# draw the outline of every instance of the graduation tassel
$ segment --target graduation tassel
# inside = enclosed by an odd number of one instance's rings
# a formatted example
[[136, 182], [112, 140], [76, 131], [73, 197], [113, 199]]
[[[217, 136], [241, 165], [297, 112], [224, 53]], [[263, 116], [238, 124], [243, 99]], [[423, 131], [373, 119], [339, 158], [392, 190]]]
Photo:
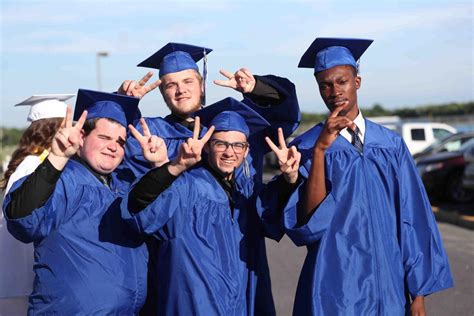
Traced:
[[246, 178], [250, 178], [250, 170], [248, 162], [246, 158], [244, 158], [244, 168], [243, 173], [244, 171], [244, 175]]

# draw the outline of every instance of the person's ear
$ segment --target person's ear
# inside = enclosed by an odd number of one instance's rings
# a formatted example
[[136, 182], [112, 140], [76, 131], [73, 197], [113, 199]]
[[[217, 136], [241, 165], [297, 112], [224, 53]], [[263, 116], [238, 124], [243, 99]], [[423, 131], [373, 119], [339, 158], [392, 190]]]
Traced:
[[88, 137], [85, 134], [84, 130], [82, 128], [80, 132], [80, 136], [79, 143], [80, 147], [83, 147], [85, 138]]
[[244, 153], [244, 160], [246, 158], [249, 152], [249, 151], [250, 147], [249, 149], [250, 145], [248, 145]]
[[356, 90], [357, 88], [358, 90], [361, 86], [361, 80], [362, 80], [360, 76], [356, 76], [355, 79]]

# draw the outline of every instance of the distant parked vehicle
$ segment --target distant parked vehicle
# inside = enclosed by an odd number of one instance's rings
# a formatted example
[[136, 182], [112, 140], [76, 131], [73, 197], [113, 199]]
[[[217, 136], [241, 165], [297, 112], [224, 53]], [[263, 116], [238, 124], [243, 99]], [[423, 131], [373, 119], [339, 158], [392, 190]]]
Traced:
[[413, 155], [420, 152], [433, 143], [457, 132], [455, 128], [447, 124], [432, 122], [406, 122], [402, 120], [397, 116], [387, 116], [385, 117], [369, 117], [368, 119], [386, 127], [400, 134], [404, 140], [411, 154]]
[[430, 145], [422, 151], [413, 155], [413, 158], [416, 160], [428, 155], [440, 152], [450, 152], [459, 150], [460, 147], [469, 140], [474, 138], [474, 132], [461, 132], [463, 133], [458, 133], [450, 135], [449, 136]]
[[429, 195], [441, 199], [445, 198], [458, 203], [465, 203], [474, 200], [474, 196], [473, 192], [465, 188], [462, 183], [463, 175], [467, 163], [466, 162], [465, 156], [470, 155], [474, 155], [474, 138], [463, 144], [458, 150], [449, 152], [441, 152], [432, 154], [421, 158], [417, 160], [416, 165], [426, 189]]
[[463, 188], [467, 190], [472, 191], [472, 194], [474, 194], [474, 160], [468, 162], [465, 169], [462, 182]]
[[464, 189], [471, 191], [474, 196], [474, 150], [471, 150], [471, 151], [465, 154], [466, 167], [465, 168], [462, 181], [462, 186], [463, 184]]

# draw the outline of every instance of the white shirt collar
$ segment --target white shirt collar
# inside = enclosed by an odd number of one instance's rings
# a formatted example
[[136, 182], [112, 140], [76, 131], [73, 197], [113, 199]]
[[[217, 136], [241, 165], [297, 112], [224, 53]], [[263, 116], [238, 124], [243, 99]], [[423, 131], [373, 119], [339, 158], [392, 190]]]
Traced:
[[[363, 116], [360, 110], [358, 116], [352, 121], [356, 124], [359, 129], [359, 137], [364, 144], [365, 140], [365, 121]], [[352, 137], [350, 133], [346, 130], [348, 129], [346, 128], [340, 131], [340, 135], [350, 142], [352, 141]]]

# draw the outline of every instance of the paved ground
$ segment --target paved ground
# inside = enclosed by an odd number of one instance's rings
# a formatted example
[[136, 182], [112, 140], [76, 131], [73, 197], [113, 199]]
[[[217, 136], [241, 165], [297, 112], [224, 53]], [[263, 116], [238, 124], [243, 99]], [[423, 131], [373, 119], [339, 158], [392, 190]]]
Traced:
[[[429, 316], [461, 315], [474, 315], [474, 231], [462, 228], [449, 224], [443, 223], [439, 223], [439, 227], [443, 238], [445, 247], [448, 254], [452, 272], [455, 280], [455, 287], [446, 291], [434, 294], [426, 298], [427, 311]], [[273, 292], [277, 309], [277, 315], [285, 316], [292, 314], [293, 301], [300, 271], [302, 265], [306, 254], [306, 247], [295, 247], [288, 238], [285, 236], [279, 244], [271, 240], [267, 241], [267, 249], [271, 271]]]
[[[434, 294], [426, 298], [428, 316], [463, 315], [474, 315], [474, 231], [444, 223], [438, 223], [449, 258], [452, 272], [455, 280], [455, 287], [443, 292]], [[291, 315], [296, 288], [300, 271], [306, 252], [306, 248], [294, 246], [289, 238], [285, 237], [278, 243], [268, 239], [267, 248], [271, 271], [273, 291], [278, 315], [284, 316]], [[6, 316], [26, 315], [26, 298], [17, 298], [13, 299], [0, 299], [0, 316]]]
[[[455, 280], [455, 288], [429, 296], [426, 300], [428, 316], [463, 315], [474, 316], [474, 204], [464, 205], [456, 205], [444, 203], [433, 204], [433, 209], [438, 220], [440, 229], [449, 258], [452, 272]], [[285, 237], [278, 243], [268, 239], [267, 248], [272, 278], [273, 291], [278, 315], [284, 316], [291, 315], [296, 288], [300, 271], [306, 252], [306, 248], [294, 246], [289, 238]], [[0, 316], [15, 316], [26, 315], [27, 301], [25, 297], [0, 299]], [[271, 178], [271, 174], [266, 174], [265, 181]], [[0, 262], [6, 258], [0, 258]]]

